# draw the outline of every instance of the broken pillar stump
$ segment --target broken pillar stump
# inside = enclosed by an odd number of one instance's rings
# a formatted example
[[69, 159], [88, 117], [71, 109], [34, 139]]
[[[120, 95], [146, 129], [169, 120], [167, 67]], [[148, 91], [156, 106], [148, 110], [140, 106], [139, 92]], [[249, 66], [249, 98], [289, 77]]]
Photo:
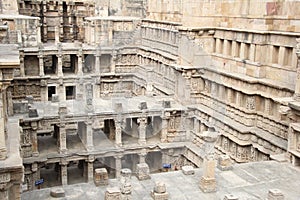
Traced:
[[166, 190], [166, 187], [164, 183], [162, 182], [156, 182], [153, 190], [151, 193], [151, 197], [155, 200], [167, 200], [169, 196]]
[[119, 188], [117, 187], [109, 187], [106, 189], [105, 196], [105, 200], [121, 200], [121, 192]]
[[230, 170], [234, 167], [232, 167], [232, 163], [230, 157], [227, 155], [221, 155], [218, 159], [218, 164], [217, 166], [220, 170], [225, 171]]
[[95, 169], [94, 182], [96, 186], [108, 185], [108, 173], [106, 169], [107, 168], [97, 168], [99, 169]]
[[140, 180], [144, 180], [149, 179], [151, 178], [149, 174], [150, 174], [150, 172], [149, 167], [147, 163], [139, 163], [141, 164], [137, 164], [137, 178]]

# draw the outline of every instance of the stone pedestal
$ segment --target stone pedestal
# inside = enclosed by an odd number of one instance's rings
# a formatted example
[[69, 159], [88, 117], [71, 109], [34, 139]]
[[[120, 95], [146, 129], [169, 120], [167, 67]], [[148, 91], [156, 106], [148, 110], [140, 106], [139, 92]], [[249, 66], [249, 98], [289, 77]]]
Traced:
[[232, 163], [230, 157], [227, 155], [221, 155], [218, 159], [218, 164], [217, 166], [220, 170], [225, 171], [230, 170], [234, 167], [232, 167]]
[[140, 181], [141, 180], [151, 179], [150, 174], [149, 176], [150, 172], [149, 167], [147, 163], [139, 163], [141, 164], [137, 164], [137, 177]]
[[211, 178], [201, 177], [200, 182], [200, 189], [205, 193], [215, 192], [216, 190], [216, 182], [215, 178]]
[[203, 192], [207, 193], [211, 192], [215, 192], [216, 191], [216, 187], [215, 170], [215, 161], [212, 155], [210, 155], [205, 158], [203, 166], [203, 175], [200, 180], [200, 188]]
[[110, 187], [106, 189], [105, 196], [105, 200], [121, 200], [121, 193], [119, 188], [115, 187]]
[[193, 175], [195, 173], [194, 170], [193, 166], [183, 166], [182, 169], [183, 174], [188, 175]]
[[267, 200], [284, 200], [284, 196], [282, 192], [278, 189], [270, 189], [268, 193], [268, 197]]
[[107, 185], [108, 185], [108, 173], [106, 169], [107, 168], [98, 168], [100, 169], [95, 169], [94, 182], [96, 186]]
[[130, 179], [131, 179], [131, 175], [132, 173], [130, 169], [129, 169], [126, 168], [121, 170], [120, 187], [121, 194], [122, 198], [122, 200], [131, 200], [132, 198], [131, 194], [132, 192], [132, 187]]
[[156, 181], [155, 186], [152, 192], [151, 193], [151, 197], [155, 200], [167, 200], [169, 196], [166, 190], [166, 187], [164, 183], [160, 182], [157, 182]]

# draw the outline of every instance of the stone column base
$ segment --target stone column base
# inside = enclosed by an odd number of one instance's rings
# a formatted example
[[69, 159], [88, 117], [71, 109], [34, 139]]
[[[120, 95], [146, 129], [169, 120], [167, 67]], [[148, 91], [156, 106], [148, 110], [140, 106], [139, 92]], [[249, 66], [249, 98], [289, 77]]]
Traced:
[[157, 193], [154, 191], [151, 192], [151, 197], [155, 200], [168, 200], [169, 195], [168, 194], [167, 192], [161, 193]]
[[216, 180], [214, 177], [213, 179], [209, 178], [201, 177], [200, 184], [199, 186], [201, 190], [205, 193], [215, 192], [216, 190]]

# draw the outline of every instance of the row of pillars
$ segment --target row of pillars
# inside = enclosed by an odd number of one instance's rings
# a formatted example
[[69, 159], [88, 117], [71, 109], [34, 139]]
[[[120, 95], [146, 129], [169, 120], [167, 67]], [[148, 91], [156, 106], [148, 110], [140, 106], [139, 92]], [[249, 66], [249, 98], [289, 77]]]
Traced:
[[[76, 54], [78, 59], [77, 62], [77, 70], [76, 74], [80, 76], [84, 75], [83, 74], [84, 58], [84, 54], [80, 53]], [[63, 54], [57, 54], [57, 73], [56, 71], [57, 76], [62, 77], [64, 76], [63, 69], [63, 62], [62, 60]], [[41, 77], [45, 76], [44, 67], [44, 55], [40, 53], [37, 57], [38, 57], [39, 61], [39, 76]], [[101, 54], [97, 52], [94, 54], [95, 58], [95, 74], [100, 74], [101, 61], [100, 60]], [[111, 57], [110, 68], [110, 73], [115, 73], [115, 65], [116, 55], [114, 54], [113, 53]], [[25, 75], [24, 57], [21, 56], [21, 61], [23, 60], [23, 62], [21, 62], [20, 68], [20, 73], [23, 78]]]

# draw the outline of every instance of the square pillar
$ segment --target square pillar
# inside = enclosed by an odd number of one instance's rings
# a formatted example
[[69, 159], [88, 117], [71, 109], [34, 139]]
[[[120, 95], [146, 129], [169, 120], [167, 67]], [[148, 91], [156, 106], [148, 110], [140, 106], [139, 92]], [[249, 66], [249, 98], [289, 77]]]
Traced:
[[68, 185], [68, 180], [67, 167], [67, 163], [64, 163], [64, 162], [60, 164], [61, 169], [60, 167], [61, 184], [64, 186]]
[[241, 43], [240, 52], [240, 58], [243, 59], [248, 59], [248, 54], [246, 46], [246, 43]]
[[121, 122], [118, 120], [116, 120], [115, 123], [115, 144], [118, 146], [122, 146], [122, 135]]
[[66, 133], [65, 124], [60, 124], [59, 129], [58, 137], [58, 141], [59, 153], [65, 153], [67, 151], [66, 138]]
[[22, 50], [20, 53], [20, 76], [23, 77], [25, 76], [25, 72], [24, 57], [24, 53]]
[[85, 168], [86, 180], [88, 183], [92, 183], [94, 178], [94, 172], [93, 161], [92, 160], [88, 160], [85, 162], [85, 166], [84, 166]]
[[83, 74], [82, 67], [83, 69], [83, 61], [82, 56], [83, 58], [82, 52], [81, 50], [81, 53], [78, 53], [77, 56], [78, 63], [77, 68], [78, 66], [77, 71], [77, 75], [82, 76]]
[[147, 118], [145, 117], [140, 118], [138, 119], [139, 127], [139, 136], [138, 143], [141, 145], [145, 145], [146, 143], [146, 134]]
[[59, 77], [63, 77], [63, 69], [62, 64], [63, 66], [62, 59], [62, 54], [55, 55], [57, 56], [57, 74]]
[[146, 163], [146, 159], [147, 153], [146, 149], [142, 149], [141, 153], [139, 155], [139, 163]]
[[115, 156], [115, 166], [116, 174], [116, 178], [120, 178], [122, 166], [122, 164], [121, 160], [122, 156]]
[[37, 156], [39, 155], [38, 148], [37, 133], [37, 122], [31, 122], [31, 126], [32, 128], [31, 133], [32, 149], [33, 156]]
[[86, 124], [86, 146], [87, 150], [89, 150], [93, 149], [93, 135], [92, 122], [90, 119]]
[[3, 95], [1, 91], [0, 93], [0, 160], [5, 160], [7, 156], [6, 142], [5, 133], [5, 120], [4, 116], [5, 110], [3, 109], [5, 109], [3, 105]]
[[222, 53], [222, 49], [221, 40], [218, 38], [216, 38], [216, 53], [222, 54], [220, 53]]
[[115, 72], [115, 67], [116, 55], [113, 53], [111, 57], [111, 63], [110, 68], [110, 72], [114, 74]]
[[216, 163], [212, 155], [208, 155], [204, 160], [203, 167], [203, 174], [200, 181], [200, 188], [204, 193], [215, 192], [216, 190], [216, 186], [215, 171], [215, 167]]
[[161, 142], [167, 142], [168, 127], [168, 119], [165, 117], [162, 118], [162, 122], [161, 137]]
[[39, 76], [42, 77], [44, 76], [44, 64], [43, 55], [41, 54], [38, 55], [39, 63]]
[[285, 47], [281, 46], [279, 48], [278, 63], [280, 65], [284, 66], [285, 64]]
[[101, 53], [100, 55], [96, 54], [95, 57], [95, 73], [96, 75], [100, 75], [100, 68], [101, 64], [100, 59]]

